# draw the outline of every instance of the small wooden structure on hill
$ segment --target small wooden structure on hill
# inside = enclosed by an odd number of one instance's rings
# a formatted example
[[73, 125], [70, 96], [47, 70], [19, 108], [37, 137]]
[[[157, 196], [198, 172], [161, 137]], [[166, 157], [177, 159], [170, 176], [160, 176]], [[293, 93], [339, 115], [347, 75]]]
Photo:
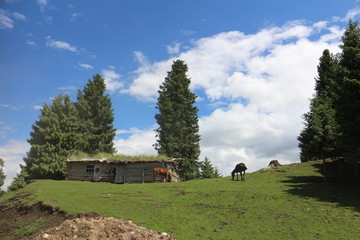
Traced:
[[[171, 182], [179, 182], [180, 178], [177, 173], [177, 161], [182, 159], [170, 158], [165, 159], [163, 158], [146, 157], [140, 158], [134, 158], [129, 156], [128, 158], [118, 159], [109, 157], [100, 159], [92, 158], [70, 159], [66, 160], [67, 164], [67, 169], [66, 180], [95, 181], [119, 183], [147, 183], [154, 182], [154, 178], [153, 169], [158, 167], [163, 168], [167, 168], [171, 174]], [[164, 178], [160, 178], [161, 181]]]

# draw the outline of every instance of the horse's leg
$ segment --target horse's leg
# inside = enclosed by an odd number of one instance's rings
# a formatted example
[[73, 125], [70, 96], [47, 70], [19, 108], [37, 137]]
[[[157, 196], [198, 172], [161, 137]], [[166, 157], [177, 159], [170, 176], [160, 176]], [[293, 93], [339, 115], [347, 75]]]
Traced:
[[155, 169], [154, 172], [154, 181], [155, 183], [158, 176], [158, 173]]
[[242, 181], [245, 181], [245, 170], [244, 173], [244, 180]]

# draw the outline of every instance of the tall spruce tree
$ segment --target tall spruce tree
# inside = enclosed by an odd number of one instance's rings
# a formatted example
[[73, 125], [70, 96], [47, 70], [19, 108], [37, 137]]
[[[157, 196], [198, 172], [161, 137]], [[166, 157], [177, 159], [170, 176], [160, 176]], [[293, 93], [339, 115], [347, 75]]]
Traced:
[[31, 146], [29, 151], [24, 159], [26, 166], [21, 170], [27, 172], [19, 175], [26, 176], [31, 179], [38, 178], [43, 178], [60, 179], [64, 178], [66, 171], [66, 163], [65, 161], [69, 155], [77, 148], [78, 136], [77, 112], [74, 105], [71, 101], [68, 95], [63, 96], [59, 94], [53, 101], [51, 105], [45, 104], [41, 110], [41, 114], [38, 121], [35, 122], [32, 126], [33, 130], [29, 133], [31, 137], [28, 141]]
[[339, 100], [336, 106], [338, 117], [338, 121], [341, 127], [341, 140], [344, 156], [346, 161], [353, 162], [355, 165], [356, 175], [359, 176], [359, 171], [357, 165], [360, 161], [360, 27], [358, 26], [358, 22], [354, 22], [350, 20], [348, 25], [342, 38], [342, 43], [340, 47], [342, 50], [340, 64], [343, 69], [343, 76], [340, 80], [339, 87]]
[[95, 154], [100, 152], [107, 153], [114, 153], [115, 151], [113, 142], [116, 130], [113, 125], [114, 116], [111, 99], [108, 94], [105, 94], [106, 88], [104, 79], [98, 74], [93, 76], [93, 80], [88, 79], [88, 82], [82, 91], [78, 91], [77, 99], [78, 101], [76, 105], [80, 118], [80, 131], [82, 135], [79, 144], [79, 150], [89, 154]]
[[200, 152], [199, 143], [200, 139], [198, 121], [198, 109], [195, 105], [197, 96], [189, 90], [190, 78], [186, 75], [188, 68], [184, 61], [180, 60], [173, 61], [172, 67], [164, 81], [160, 86], [157, 108], [159, 113], [154, 116], [159, 126], [156, 130], [157, 141], [154, 146], [158, 153], [173, 157], [185, 159], [179, 162], [179, 173], [181, 178], [185, 180], [193, 179], [199, 176], [199, 163], [197, 162]]
[[339, 157], [339, 147], [338, 149], [337, 144], [339, 133], [339, 127], [336, 118], [335, 104], [338, 98], [337, 93], [337, 84], [336, 79], [338, 78], [339, 72], [338, 60], [328, 50], [324, 50], [318, 66], [318, 76], [315, 83], [315, 96], [311, 100], [309, 113], [304, 114], [305, 126], [298, 137], [300, 150], [300, 158], [302, 162], [313, 160], [331, 158]]

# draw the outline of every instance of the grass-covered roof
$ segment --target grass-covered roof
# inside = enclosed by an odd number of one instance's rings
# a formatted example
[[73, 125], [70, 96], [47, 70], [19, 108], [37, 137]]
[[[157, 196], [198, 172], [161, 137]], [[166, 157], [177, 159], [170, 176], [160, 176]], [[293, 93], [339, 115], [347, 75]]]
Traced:
[[117, 154], [115, 155], [111, 154], [101, 153], [94, 155], [90, 155], [82, 153], [78, 153], [70, 156], [67, 161], [69, 162], [76, 161], [109, 161], [130, 162], [146, 162], [155, 161], [153, 162], [162, 161], [169, 161], [180, 160], [173, 158], [162, 155], [129, 155]]

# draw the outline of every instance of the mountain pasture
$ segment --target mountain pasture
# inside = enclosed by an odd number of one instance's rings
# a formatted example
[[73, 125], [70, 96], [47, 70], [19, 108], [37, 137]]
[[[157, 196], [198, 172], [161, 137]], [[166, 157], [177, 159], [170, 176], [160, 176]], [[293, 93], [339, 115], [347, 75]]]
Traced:
[[[287, 165], [272, 169], [264, 169], [247, 175], [246, 181], [232, 181], [230, 176], [223, 178], [172, 183], [119, 184], [72, 181], [38, 180], [28, 185], [23, 189], [5, 194], [0, 200], [0, 207], [4, 213], [14, 207], [27, 206], [41, 202], [54, 208], [65, 212], [67, 216], [83, 213], [94, 213], [107, 217], [122, 218], [156, 231], [168, 233], [178, 239], [328, 239], [357, 239], [360, 235], [360, 189], [358, 185], [353, 185], [334, 183], [325, 183], [319, 171], [321, 161]], [[1, 219], [1, 224], [14, 224], [5, 219]], [[9, 237], [8, 233], [0, 233], [0, 238]], [[21, 231], [20, 227], [15, 231]]]

